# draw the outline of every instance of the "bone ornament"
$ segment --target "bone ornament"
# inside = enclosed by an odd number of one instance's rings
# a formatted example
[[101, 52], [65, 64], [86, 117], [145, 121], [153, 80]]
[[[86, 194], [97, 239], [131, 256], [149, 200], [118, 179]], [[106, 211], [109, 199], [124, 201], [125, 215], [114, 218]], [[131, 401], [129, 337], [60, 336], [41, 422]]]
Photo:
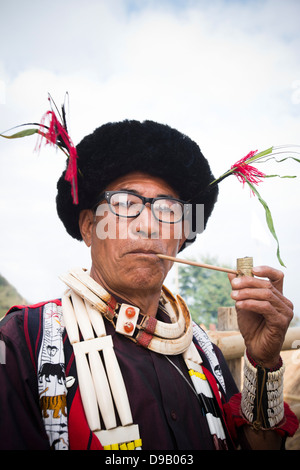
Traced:
[[119, 309], [116, 325], [116, 332], [130, 336], [133, 336], [136, 326], [138, 319], [139, 312], [139, 308], [126, 304], [121, 304], [120, 311]]
[[[88, 424], [91, 430], [108, 445], [109, 441], [115, 444], [126, 442], [124, 436], [128, 435], [128, 439], [138, 442], [140, 438], [137, 426], [133, 425], [130, 407], [126, 389], [114, 350], [111, 335], [106, 336], [103, 318], [91, 305], [81, 299], [79, 295], [72, 291], [67, 291], [62, 298], [63, 313], [65, 326], [71, 343], [73, 347], [76, 363], [80, 392]], [[122, 426], [117, 428], [117, 423], [114, 405], [115, 404]], [[105, 433], [100, 436], [101, 426], [101, 417], [105, 427]], [[95, 337], [93, 330], [98, 331], [102, 337]], [[120, 436], [121, 442], [115, 442], [116, 437]], [[104, 366], [99, 351], [103, 353]], [[79, 330], [84, 338], [80, 341]], [[130, 425], [130, 433], [126, 430]], [[123, 426], [125, 431], [119, 431]], [[115, 431], [110, 436], [110, 430]]]
[[[192, 365], [196, 371], [199, 367], [199, 357], [194, 349], [192, 342], [192, 324], [190, 314], [184, 302], [179, 295], [176, 299], [164, 286], [162, 293], [161, 306], [169, 315], [171, 323], [164, 323], [146, 315], [141, 315], [139, 308], [126, 304], [117, 304], [108, 293], [91, 278], [85, 270], [76, 268], [60, 277], [69, 288], [62, 297], [63, 317], [70, 342], [73, 346], [77, 369], [80, 392], [88, 424], [90, 428], [98, 437], [101, 443], [106, 446], [123, 444], [130, 441], [130, 447], [134, 443], [136, 449], [140, 449], [140, 438], [138, 426], [134, 425], [127, 393], [124, 382], [114, 350], [112, 337], [106, 333], [103, 316], [113, 323], [117, 332], [160, 354], [169, 355], [185, 353], [186, 363]], [[118, 427], [116, 413], [117, 412], [122, 425]], [[101, 429], [101, 420], [103, 421], [105, 429]], [[140, 316], [142, 320], [139, 325]]]
[[[137, 307], [126, 304], [119, 304], [90, 278], [85, 271], [76, 269], [60, 277], [69, 287], [62, 300], [64, 321], [70, 341], [73, 345], [78, 374], [79, 387], [86, 416], [90, 428], [99, 439], [105, 449], [138, 450], [142, 448], [138, 425], [133, 423], [128, 396], [113, 345], [112, 336], [106, 335], [104, 317], [115, 326], [118, 333], [146, 348], [165, 356], [167, 360], [173, 364], [169, 356], [182, 353], [193, 382], [196, 387], [195, 393], [202, 392], [209, 398], [206, 379], [201, 366], [202, 360], [192, 341], [193, 331], [191, 316], [185, 303], [179, 295], [175, 297], [163, 286], [159, 307], [169, 316], [171, 323], [164, 323], [153, 317], [142, 314]], [[224, 441], [224, 435], [220, 418], [215, 419], [206, 411], [206, 417], [211, 434]], [[122, 426], [117, 426], [117, 414]], [[105, 429], [100, 429], [103, 423]]]
[[[162, 354], [173, 355], [183, 353], [189, 346], [192, 340], [192, 325], [190, 313], [184, 301], [180, 296], [174, 297], [165, 286], [163, 286], [162, 295], [162, 302], [163, 306], [169, 315], [172, 323], [165, 323], [143, 314], [142, 321], [138, 324], [138, 316], [137, 307], [127, 305], [124, 307], [118, 304], [115, 305], [114, 311], [110, 311], [108, 307], [113, 298], [109, 294], [89, 276], [85, 270], [76, 268], [59, 277], [65, 284], [83, 300], [88, 310], [92, 316], [90, 320], [99, 323], [98, 330], [102, 334], [103, 327], [101, 320], [97, 320], [97, 314], [95, 310], [108, 318], [111, 323], [114, 317], [117, 323], [118, 332], [132, 338], [136, 341], [149, 349]], [[127, 307], [135, 310], [135, 315], [125, 321], [126, 311]], [[66, 300], [65, 302], [67, 310], [71, 307]], [[78, 298], [74, 295], [75, 303], [79, 303]], [[77, 320], [81, 322], [81, 314]], [[71, 333], [76, 335], [72, 328]], [[122, 319], [119, 320], [120, 313]]]

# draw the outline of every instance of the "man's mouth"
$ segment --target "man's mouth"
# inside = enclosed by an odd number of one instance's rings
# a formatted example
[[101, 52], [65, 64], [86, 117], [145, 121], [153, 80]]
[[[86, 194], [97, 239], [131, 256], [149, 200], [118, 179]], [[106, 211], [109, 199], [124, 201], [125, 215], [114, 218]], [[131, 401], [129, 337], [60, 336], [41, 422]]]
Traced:
[[159, 253], [157, 251], [144, 249], [138, 249], [128, 252], [128, 254], [133, 254], [146, 255], [150, 255], [148, 256], [153, 255], [151, 256], [156, 255]]
[[142, 257], [146, 258], [150, 260], [150, 259], [158, 261], [162, 261], [157, 257], [157, 254], [159, 254], [163, 251], [161, 250], [150, 249], [144, 248], [136, 248], [138, 249], [131, 250], [126, 253], [126, 255], [130, 255], [143, 258]]

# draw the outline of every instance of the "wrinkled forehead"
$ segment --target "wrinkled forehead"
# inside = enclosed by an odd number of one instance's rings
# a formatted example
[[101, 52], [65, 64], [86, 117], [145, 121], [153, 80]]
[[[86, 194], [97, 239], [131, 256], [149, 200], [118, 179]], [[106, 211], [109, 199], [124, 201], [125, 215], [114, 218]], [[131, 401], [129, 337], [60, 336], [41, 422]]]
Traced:
[[107, 185], [106, 190], [130, 190], [134, 191], [139, 194], [150, 197], [161, 196], [173, 197], [178, 198], [178, 194], [163, 178], [157, 177], [147, 173], [143, 172], [136, 172], [134, 171], [118, 178]]

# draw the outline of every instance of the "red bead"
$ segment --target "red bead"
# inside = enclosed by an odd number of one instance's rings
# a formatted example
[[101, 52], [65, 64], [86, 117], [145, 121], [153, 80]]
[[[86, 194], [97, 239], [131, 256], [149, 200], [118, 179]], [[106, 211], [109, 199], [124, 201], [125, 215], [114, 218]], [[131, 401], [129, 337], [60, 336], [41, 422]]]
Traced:
[[133, 331], [134, 327], [133, 323], [131, 322], [126, 322], [124, 325], [124, 329], [126, 333], [131, 333]]
[[136, 315], [134, 314], [136, 313], [134, 308], [130, 307], [128, 307], [125, 312], [125, 313], [128, 318], [132, 318]]

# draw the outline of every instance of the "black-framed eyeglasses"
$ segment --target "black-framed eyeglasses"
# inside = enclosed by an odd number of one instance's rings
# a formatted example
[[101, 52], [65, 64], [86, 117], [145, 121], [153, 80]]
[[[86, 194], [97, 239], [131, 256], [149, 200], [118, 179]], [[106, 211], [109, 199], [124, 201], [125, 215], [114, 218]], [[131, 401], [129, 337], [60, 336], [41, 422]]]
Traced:
[[161, 197], [149, 198], [142, 196], [130, 191], [121, 190], [123, 191], [106, 191], [99, 196], [97, 205], [95, 204], [94, 209], [104, 200], [106, 200], [112, 213], [119, 217], [134, 218], [140, 215], [148, 202], [150, 204], [152, 213], [156, 220], [160, 221], [160, 222], [172, 224], [180, 222], [183, 218], [188, 206], [184, 201], [174, 198], [162, 196]]

